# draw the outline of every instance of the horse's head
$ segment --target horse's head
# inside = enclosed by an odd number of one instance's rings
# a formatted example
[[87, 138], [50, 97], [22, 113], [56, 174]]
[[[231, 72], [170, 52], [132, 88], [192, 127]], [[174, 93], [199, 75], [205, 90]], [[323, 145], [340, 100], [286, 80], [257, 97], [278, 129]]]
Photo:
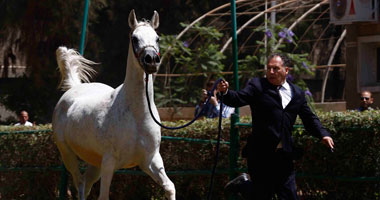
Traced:
[[155, 31], [155, 30], [159, 25], [159, 15], [155, 10], [151, 20], [149, 21], [145, 20], [138, 22], [135, 13], [133, 9], [129, 15], [129, 20], [128, 18], [129, 25], [131, 29], [131, 36], [130, 41], [132, 44], [133, 51], [136, 58], [141, 66], [145, 72], [149, 74], [157, 72], [160, 63], [159, 42], [159, 37]]

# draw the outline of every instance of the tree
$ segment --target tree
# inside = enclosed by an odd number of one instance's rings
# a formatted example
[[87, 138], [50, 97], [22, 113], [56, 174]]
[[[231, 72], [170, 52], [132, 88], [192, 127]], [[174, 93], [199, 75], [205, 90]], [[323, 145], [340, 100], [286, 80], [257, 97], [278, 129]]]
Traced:
[[[184, 76], [164, 79], [160, 77], [156, 78], [156, 85], [160, 86], [155, 92], [159, 106], [164, 106], [193, 105], [197, 103], [201, 89], [204, 88], [203, 82], [207, 82], [212, 77], [207, 74], [212, 73], [219, 77], [224, 68], [223, 62], [226, 57], [219, 50], [219, 46], [218, 42], [223, 35], [215, 27], [206, 27], [195, 24], [185, 36], [183, 40], [178, 40], [172, 35], [161, 35], [161, 49], [163, 54], [167, 54], [167, 58], [162, 67], [161, 71], [170, 73], [171, 74], [187, 74], [202, 73], [206, 80], [201, 82], [199, 78], [191, 76]], [[195, 36], [199, 36], [196, 41], [192, 40]], [[184, 27], [188, 26], [188, 24], [180, 24]]]
[[27, 0], [13, 1], [5, 0], [0, 3], [0, 27], [5, 27], [0, 29], [0, 43], [4, 49], [11, 49], [18, 56], [23, 57], [24, 64], [27, 68], [27, 73], [16, 81], [12, 81], [12, 84], [3, 84], [1, 87], [0, 101], [10, 109], [16, 111], [23, 109], [28, 110], [32, 118], [39, 123], [51, 122], [51, 114], [55, 104], [61, 94], [57, 88], [57, 83], [59, 79], [58, 71], [56, 70], [55, 51], [59, 45], [65, 45], [73, 47], [78, 46], [81, 23], [83, 3], [82, 1], [49, 1]]

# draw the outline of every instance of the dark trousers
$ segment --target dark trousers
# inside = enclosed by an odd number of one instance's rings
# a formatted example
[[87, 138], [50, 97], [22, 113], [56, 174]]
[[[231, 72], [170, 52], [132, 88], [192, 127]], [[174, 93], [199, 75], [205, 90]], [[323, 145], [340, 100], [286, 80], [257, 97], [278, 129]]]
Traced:
[[[293, 159], [289, 154], [284, 152], [280, 149], [275, 152], [268, 154], [256, 156], [248, 156], [247, 160], [248, 164], [248, 169], [251, 179], [251, 183], [245, 186], [244, 192], [242, 192], [242, 196], [246, 199], [253, 200], [271, 200], [276, 193], [278, 199], [283, 200], [299, 200], [296, 193], [295, 170], [294, 172]], [[251, 188], [248, 190], [246, 189]]]

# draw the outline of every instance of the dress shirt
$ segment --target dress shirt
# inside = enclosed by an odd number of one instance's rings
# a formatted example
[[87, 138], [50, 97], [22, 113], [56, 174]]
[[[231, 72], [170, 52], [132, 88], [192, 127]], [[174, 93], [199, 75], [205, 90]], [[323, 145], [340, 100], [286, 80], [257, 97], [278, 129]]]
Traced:
[[292, 95], [291, 89], [289, 84], [285, 81], [280, 87], [279, 85], [280, 89], [279, 87], [279, 93], [281, 97], [283, 109], [287, 108], [286, 107], [289, 103], [291, 101]]

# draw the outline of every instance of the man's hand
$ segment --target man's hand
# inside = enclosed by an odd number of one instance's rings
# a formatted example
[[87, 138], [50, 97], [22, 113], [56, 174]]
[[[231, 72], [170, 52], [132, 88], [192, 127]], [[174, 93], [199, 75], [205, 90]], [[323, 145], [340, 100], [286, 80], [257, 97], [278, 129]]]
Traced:
[[221, 81], [220, 81], [217, 87], [217, 91], [221, 93], [221, 94], [225, 94], [227, 91], [229, 87], [229, 83], [227, 81], [223, 80]]
[[207, 90], [206, 89], [202, 89], [202, 96], [201, 94], [202, 98], [202, 102], [205, 102], [208, 97]]
[[334, 143], [332, 138], [328, 136], [326, 136], [322, 138], [322, 142], [332, 150], [334, 149]]

